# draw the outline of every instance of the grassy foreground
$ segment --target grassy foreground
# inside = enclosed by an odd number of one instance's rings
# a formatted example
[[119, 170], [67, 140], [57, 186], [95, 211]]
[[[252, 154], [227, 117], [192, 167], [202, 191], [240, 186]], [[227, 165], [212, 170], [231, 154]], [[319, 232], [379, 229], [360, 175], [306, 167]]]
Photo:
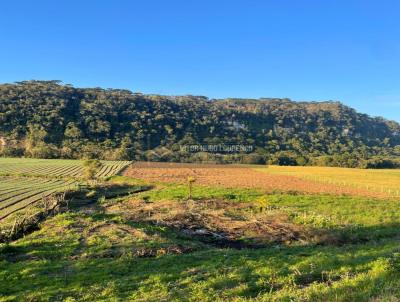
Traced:
[[[183, 185], [164, 185], [134, 196], [109, 199], [101, 198], [95, 205], [68, 211], [46, 220], [38, 231], [7, 245], [0, 245], [0, 301], [396, 301], [400, 299], [400, 253], [398, 235], [400, 220], [400, 206], [399, 202], [341, 196], [317, 195], [263, 194], [255, 190], [227, 189], [195, 186], [192, 205], [185, 201], [188, 189]], [[240, 248], [217, 245], [212, 241], [181, 231], [190, 223], [179, 215], [188, 214], [208, 218], [201, 227], [214, 231], [222, 218], [238, 227], [254, 221], [262, 222], [279, 236], [287, 230], [295, 230], [293, 238], [281, 240], [277, 237], [256, 247], [246, 246], [253, 234], [251, 229], [243, 229], [243, 237], [229, 237], [241, 243]], [[201, 206], [202, 202], [222, 201], [221, 206], [212, 211]], [[144, 184], [132, 180], [132, 184]]]

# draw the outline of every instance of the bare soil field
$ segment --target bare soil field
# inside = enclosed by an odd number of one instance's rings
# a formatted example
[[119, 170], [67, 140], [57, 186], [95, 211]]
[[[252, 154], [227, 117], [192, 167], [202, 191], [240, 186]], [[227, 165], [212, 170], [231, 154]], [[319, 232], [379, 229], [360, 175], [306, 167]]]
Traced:
[[173, 183], [186, 183], [189, 176], [196, 178], [196, 184], [216, 186], [228, 188], [249, 188], [260, 189], [269, 192], [275, 191], [288, 192], [299, 192], [313, 194], [321, 194], [325, 193], [337, 195], [347, 195], [373, 197], [388, 197], [385, 193], [373, 192], [364, 189], [317, 182], [294, 176], [280, 175], [272, 175], [255, 170], [258, 166], [232, 165], [194, 164], [164, 163], [137, 162], [124, 171], [124, 176], [128, 176], [149, 181]]

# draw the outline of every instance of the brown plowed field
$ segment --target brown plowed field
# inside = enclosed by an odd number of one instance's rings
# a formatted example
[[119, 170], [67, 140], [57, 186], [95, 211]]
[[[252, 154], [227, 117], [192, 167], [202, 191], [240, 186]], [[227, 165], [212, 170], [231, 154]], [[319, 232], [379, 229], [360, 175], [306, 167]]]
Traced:
[[139, 179], [150, 181], [176, 183], [186, 183], [189, 176], [195, 177], [197, 184], [225, 187], [228, 188], [255, 188], [270, 192], [275, 190], [285, 192], [294, 191], [313, 194], [326, 193], [337, 195], [349, 195], [375, 197], [388, 197], [380, 193], [368, 191], [368, 190], [317, 182], [293, 176], [273, 175], [257, 171], [248, 166], [238, 165], [221, 165], [199, 164], [159, 163], [154, 163], [141, 162], [131, 165], [124, 173], [124, 175]]

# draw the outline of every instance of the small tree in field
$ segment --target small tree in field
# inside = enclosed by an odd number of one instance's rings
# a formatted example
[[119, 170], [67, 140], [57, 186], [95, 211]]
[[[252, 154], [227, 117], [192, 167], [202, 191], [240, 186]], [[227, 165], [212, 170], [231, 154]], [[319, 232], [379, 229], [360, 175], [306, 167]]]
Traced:
[[95, 159], [88, 159], [90, 160], [86, 160], [83, 165], [84, 167], [83, 175], [85, 179], [89, 181], [94, 180], [96, 179], [96, 175], [102, 166], [102, 164], [99, 160]]
[[197, 180], [193, 177], [189, 176], [187, 180], [188, 180], [188, 188], [189, 190], [188, 195], [188, 199], [191, 200], [192, 198], [192, 193], [193, 183]]

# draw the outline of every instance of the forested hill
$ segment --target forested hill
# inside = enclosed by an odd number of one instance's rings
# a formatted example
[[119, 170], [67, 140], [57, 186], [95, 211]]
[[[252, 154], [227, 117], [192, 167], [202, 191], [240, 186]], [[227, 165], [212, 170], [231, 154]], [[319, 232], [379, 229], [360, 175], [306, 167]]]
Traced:
[[[344, 166], [381, 165], [400, 156], [400, 125], [395, 122], [362, 114], [338, 102], [293, 102], [288, 99], [261, 99], [257, 100], [235, 99], [212, 100], [201, 96], [174, 96], [144, 95], [126, 90], [93, 88], [77, 88], [54, 81], [27, 81], [0, 85], [0, 151], [3, 156], [57, 157], [70, 158], [96, 157], [106, 159], [153, 160], [176, 161], [262, 162], [267, 161], [280, 164], [311, 164]], [[205, 145], [241, 145], [252, 147], [239, 153], [226, 149], [207, 153], [185, 148], [196, 144]]]

